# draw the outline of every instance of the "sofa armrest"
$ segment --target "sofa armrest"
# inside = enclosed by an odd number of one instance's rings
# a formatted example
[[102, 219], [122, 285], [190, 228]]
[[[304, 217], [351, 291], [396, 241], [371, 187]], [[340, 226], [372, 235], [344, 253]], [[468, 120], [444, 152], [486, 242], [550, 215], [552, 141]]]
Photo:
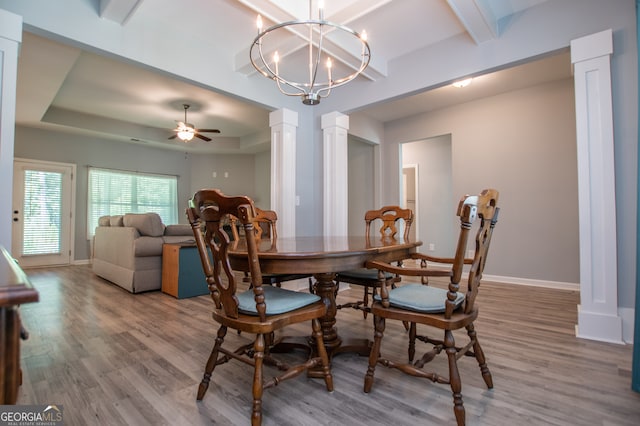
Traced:
[[133, 269], [134, 265], [135, 250], [134, 241], [141, 236], [136, 229], [131, 227], [97, 227], [94, 239], [94, 258], [103, 260], [109, 263], [124, 266], [122, 267]]
[[190, 225], [186, 224], [173, 224], [171, 225], [167, 225], [164, 232], [164, 236], [189, 236], [193, 237], [193, 231]]

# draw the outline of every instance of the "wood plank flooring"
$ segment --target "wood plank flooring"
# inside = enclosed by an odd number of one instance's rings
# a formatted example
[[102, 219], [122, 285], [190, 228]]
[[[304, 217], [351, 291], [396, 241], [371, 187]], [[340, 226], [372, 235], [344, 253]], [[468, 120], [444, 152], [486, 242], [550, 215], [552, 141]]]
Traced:
[[[40, 302], [21, 306], [21, 317], [31, 337], [22, 343], [23, 382], [17, 404], [64, 404], [65, 425], [248, 425], [251, 402], [251, 378], [244, 365], [233, 361], [216, 369], [211, 386], [203, 401], [196, 403], [195, 396], [217, 327], [209, 315], [211, 302], [208, 296], [178, 300], [159, 291], [133, 295], [95, 276], [87, 265], [25, 271], [40, 294]], [[474, 359], [459, 360], [468, 425], [640, 425], [640, 395], [630, 389], [632, 347], [578, 339], [574, 335], [579, 298], [576, 292], [490, 283], [483, 283], [479, 297], [480, 317], [475, 325], [494, 379], [494, 390], [487, 390]], [[333, 359], [334, 393], [327, 393], [321, 380], [299, 377], [265, 392], [263, 399], [264, 425], [405, 425], [455, 424], [450, 388], [379, 366], [372, 392], [365, 395], [362, 390], [367, 358], [343, 353]], [[364, 320], [361, 312], [347, 309], [338, 312], [338, 330], [342, 337], [373, 337], [371, 318]], [[402, 324], [388, 323], [382, 350], [386, 356], [405, 359], [407, 336]], [[360, 297], [361, 287], [339, 293], [340, 303]], [[311, 326], [296, 326], [290, 334], [307, 335]], [[247, 342], [248, 336], [228, 333], [228, 339]], [[216, 381], [225, 381], [224, 389], [215, 386]]]

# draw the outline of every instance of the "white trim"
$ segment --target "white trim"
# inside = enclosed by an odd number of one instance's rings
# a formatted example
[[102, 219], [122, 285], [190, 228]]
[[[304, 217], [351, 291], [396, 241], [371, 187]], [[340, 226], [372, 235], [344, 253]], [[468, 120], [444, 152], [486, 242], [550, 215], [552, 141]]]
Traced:
[[13, 198], [13, 165], [15, 129], [16, 97], [18, 54], [22, 33], [22, 17], [4, 10], [0, 9], [0, 152], [0, 198], [4, 205], [0, 212], [0, 246], [4, 246], [7, 250], [11, 250], [12, 240], [12, 209], [4, 203], [11, 203]]
[[295, 237], [296, 229], [296, 142], [298, 122], [298, 113], [284, 108], [269, 113], [269, 124], [271, 128], [271, 196], [270, 208], [278, 213], [278, 234], [282, 237]]
[[617, 343], [622, 343], [622, 322], [618, 312], [618, 293], [616, 227], [614, 144], [610, 57], [613, 51], [613, 38], [611, 29], [571, 41], [571, 54], [574, 71], [577, 149], [580, 246], [580, 302], [576, 332], [578, 337]]
[[622, 320], [623, 337], [623, 341], [628, 344], [633, 344], [634, 342], [635, 313], [635, 308], [618, 308], [619, 316]]
[[563, 290], [580, 291], [580, 283], [561, 282], [533, 279], [513, 277], [500, 276], [483, 274], [482, 281], [485, 282], [494, 282], [499, 283], [521, 285], [547, 288]]
[[321, 115], [321, 126], [323, 133], [323, 236], [348, 236], [348, 138], [349, 116], [336, 112]]

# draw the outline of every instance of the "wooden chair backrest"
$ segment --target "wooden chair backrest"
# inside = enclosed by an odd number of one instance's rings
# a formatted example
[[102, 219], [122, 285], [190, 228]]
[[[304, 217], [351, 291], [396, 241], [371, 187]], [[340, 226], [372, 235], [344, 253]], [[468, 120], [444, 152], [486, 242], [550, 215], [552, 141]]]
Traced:
[[[255, 211], [256, 213], [253, 219], [254, 230], [254, 234], [257, 239], [270, 239], [274, 242], [277, 238], [277, 213], [272, 210], [263, 210], [255, 206]], [[230, 220], [234, 240], [239, 240], [236, 218], [232, 216]]]
[[[233, 216], [246, 235], [254, 235], [254, 218], [257, 212], [251, 199], [244, 196], [230, 197], [226, 196], [216, 189], [205, 189], [195, 193], [186, 211], [190, 223], [192, 228], [209, 290], [216, 307], [223, 310], [228, 317], [239, 318], [238, 303], [235, 294], [237, 289], [236, 278], [229, 263], [228, 252], [231, 242], [228, 233], [224, 231], [222, 224]], [[255, 238], [246, 238], [247, 254], [251, 280], [255, 297], [257, 310], [261, 321], [265, 321], [266, 306], [264, 300], [258, 255], [257, 242]]]
[[460, 219], [460, 232], [453, 264], [445, 315], [449, 319], [455, 308], [454, 304], [449, 302], [455, 300], [455, 294], [459, 289], [459, 283], [462, 277], [469, 234], [475, 221], [479, 218], [478, 229], [475, 235], [475, 250], [473, 260], [470, 267], [464, 307], [466, 313], [473, 311], [490, 245], [492, 234], [498, 219], [499, 209], [497, 205], [499, 192], [492, 189], [486, 189], [476, 196], [463, 196], [458, 205], [457, 215]]
[[396, 226], [400, 220], [404, 220], [404, 228], [403, 237], [404, 241], [409, 241], [409, 236], [410, 230], [413, 220], [413, 211], [410, 209], [404, 209], [397, 206], [386, 206], [376, 210], [370, 210], [365, 213], [366, 232], [365, 235], [368, 241], [370, 236], [370, 232], [372, 224], [379, 220], [383, 223], [382, 224], [379, 230], [381, 238], [391, 238], [396, 239], [396, 235], [398, 231]]

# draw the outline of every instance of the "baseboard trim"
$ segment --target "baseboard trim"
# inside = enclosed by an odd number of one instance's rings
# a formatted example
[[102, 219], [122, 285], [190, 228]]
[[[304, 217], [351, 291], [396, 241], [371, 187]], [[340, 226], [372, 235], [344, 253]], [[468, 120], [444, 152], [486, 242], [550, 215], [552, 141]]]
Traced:
[[578, 283], [561, 282], [551, 281], [532, 279], [491, 275], [483, 274], [483, 281], [487, 282], [487, 281], [499, 283], [521, 285], [567, 290], [576, 291], [580, 291], [580, 284]]

